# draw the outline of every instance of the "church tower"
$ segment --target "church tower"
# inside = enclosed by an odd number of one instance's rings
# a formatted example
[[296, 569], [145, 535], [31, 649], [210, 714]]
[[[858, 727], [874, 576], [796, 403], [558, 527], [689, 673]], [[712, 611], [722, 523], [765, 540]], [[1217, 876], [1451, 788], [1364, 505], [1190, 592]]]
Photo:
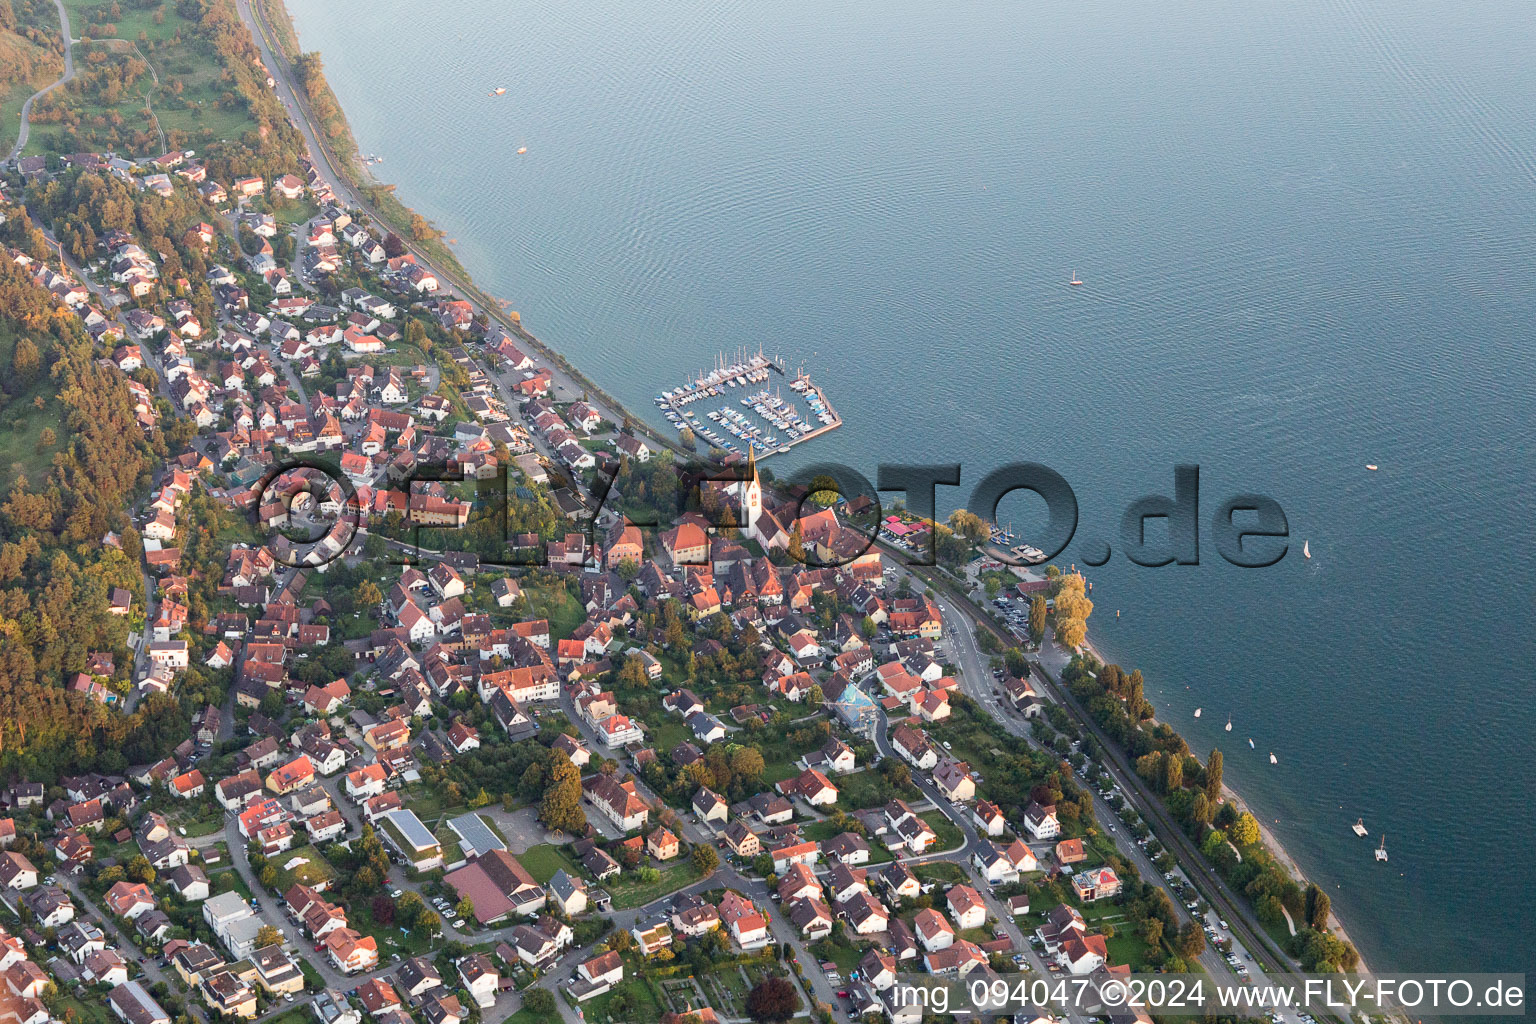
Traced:
[[762, 510], [762, 490], [755, 460], [755, 447], [749, 441], [749, 457], [747, 466], [746, 477], [741, 483], [738, 492], [738, 496], [742, 511], [742, 520], [741, 527], [748, 538], [757, 539], [757, 523]]

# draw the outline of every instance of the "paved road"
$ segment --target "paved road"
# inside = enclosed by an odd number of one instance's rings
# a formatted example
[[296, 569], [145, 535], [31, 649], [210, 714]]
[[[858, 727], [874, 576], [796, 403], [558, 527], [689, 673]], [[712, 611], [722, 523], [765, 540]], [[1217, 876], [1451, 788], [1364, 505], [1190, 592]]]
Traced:
[[13, 162], [18, 159], [28, 143], [30, 128], [30, 114], [35, 101], [57, 88], [71, 81], [75, 76], [72, 49], [71, 29], [67, 11], [62, 0], [54, 0], [60, 18], [62, 38], [64, 42], [64, 73], [59, 79], [33, 95], [25, 101], [20, 114], [20, 122], [17, 140], [7, 157], [7, 162]]
[[[288, 62], [275, 51], [262, 16], [254, 11], [249, 0], [236, 0], [238, 13], [252, 35], [275, 83], [274, 90], [290, 111], [290, 120], [304, 138], [310, 161], [342, 204], [363, 211], [378, 225], [388, 224], [361, 193], [351, 185], [329, 145], [317, 132], [307, 99], [292, 79]], [[572, 400], [586, 393], [588, 403], [611, 422], [622, 422], [623, 411], [562, 367], [559, 357], [526, 331], [520, 323], [512, 321], [501, 308], [482, 306], [472, 298], [479, 290], [458, 274], [434, 262], [421, 248], [406, 238], [401, 240], [409, 251], [447, 287], [451, 287], [475, 306], [477, 311], [500, 323], [523, 341], [535, 346], [549, 356], [542, 362], [552, 375], [551, 390], [563, 400]], [[635, 419], [636, 431], [657, 445], [676, 449], [676, 440], [659, 435], [642, 421]], [[506, 396], [505, 384], [493, 373], [499, 392]]]
[[[839, 1006], [831, 983], [816, 966], [818, 962], [792, 924], [772, 902], [769, 888], [763, 880], [743, 874], [731, 863], [723, 859], [714, 873], [690, 886], [661, 898], [635, 911], [616, 911], [609, 915], [618, 927], [628, 928], [639, 920], [656, 918], [661, 910], [680, 894], [722, 887], [734, 889], [753, 900], [768, 919], [775, 941], [789, 944], [804, 969], [803, 977], [810, 985], [817, 999], [833, 1007]], [[679, 814], [676, 827], [691, 844], [713, 846], [718, 838], [717, 833], [700, 825], [689, 811]], [[609, 750], [598, 742], [596, 733], [576, 714], [573, 702], [563, 695], [561, 705], [566, 715], [580, 730], [587, 745], [594, 750]], [[636, 784], [638, 794], [654, 806], [663, 806], [664, 802], [637, 777]]]
[[[1057, 645], [1048, 628], [1038, 656], [1038, 667], [1046, 677], [1046, 693], [1060, 703], [1093, 735], [1107, 754], [1101, 763], [1116, 785], [1177, 859], [1181, 870], [1209, 898], [1214, 887], [1218, 898], [1207, 900], [1214, 909], [1211, 918], [1219, 917], [1235, 928], [1218, 928], [1218, 932], [1231, 940], [1233, 952], [1247, 964], [1250, 984], [1263, 987], [1267, 982], [1263, 961], [1275, 959], [1269, 945], [1258, 938], [1246, 917], [1247, 911], [1194, 849], [1192, 844], [1132, 770], [1120, 762], [1116, 747], [1059, 684], [1060, 673], [1070, 662], [1073, 654]], [[944, 615], [947, 636], [954, 645], [962, 671], [962, 689], [989, 708], [1010, 731], [1031, 741], [1024, 722], [990, 696], [991, 678], [975, 638], [976, 622], [948, 595], [935, 588], [930, 588]], [[1163, 885], [1161, 876], [1139, 845], [1134, 843], [1121, 831], [1113, 836], [1122, 854], [1135, 863], [1144, 880]], [[1220, 954], [1208, 946], [1199, 959], [1202, 968], [1220, 983], [1237, 983], [1238, 978]], [[1090, 785], [1096, 818], [1103, 823], [1115, 822], [1116, 814]], [[1192, 918], [1176, 894], [1168, 892], [1181, 922]], [[1295, 1010], [1282, 1009], [1282, 1019], [1289, 1022], [1299, 1021]], [[1280, 960], [1286, 970], [1290, 967], [1288, 960]]]
[[[990, 710], [1008, 732], [1038, 747], [1026, 722], [1015, 714], [1004, 702], [993, 696], [992, 678], [975, 638], [972, 623], [951, 600], [935, 591], [934, 596], [942, 611], [946, 625], [946, 637], [951, 643], [953, 657], [961, 668], [961, 689], [971, 698]], [[1144, 849], [1116, 824], [1118, 816], [1094, 787], [1080, 781], [1080, 785], [1091, 795], [1095, 819], [1110, 830], [1110, 835], [1120, 855], [1135, 866], [1140, 877], [1165, 889], [1181, 924], [1194, 918], [1183, 906], [1179, 896], [1164, 883], [1162, 875]], [[1215, 978], [1235, 982], [1236, 977], [1219, 954], [1208, 947], [1199, 958], [1201, 966]]]

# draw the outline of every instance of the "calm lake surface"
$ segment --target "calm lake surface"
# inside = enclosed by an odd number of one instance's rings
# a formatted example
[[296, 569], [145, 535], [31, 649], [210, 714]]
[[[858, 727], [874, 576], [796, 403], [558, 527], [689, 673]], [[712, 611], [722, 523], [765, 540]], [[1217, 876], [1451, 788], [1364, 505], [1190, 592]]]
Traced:
[[[1532, 602], [1536, 332], [1536, 21], [1527, 2], [1032, 3], [1015, 0], [750, 2], [288, 0], [306, 49], [319, 49], [363, 150], [384, 157], [376, 173], [453, 238], [468, 270], [605, 388], [664, 428], [651, 398], [739, 347], [777, 352], [824, 384], [847, 426], [771, 465], [840, 459], [874, 478], [879, 462], [962, 462], [962, 486], [939, 499], [954, 508], [989, 468], [1024, 458], [1052, 465], [1075, 487], [1083, 517], [1066, 563], [1108, 539], [1117, 553], [1094, 579], [1092, 637], [1110, 657], [1146, 672], [1148, 696], [1199, 752], [1223, 746], [1229, 778], [1333, 903], [1374, 968], [1528, 970], [1536, 943], [1521, 922], [1536, 893]], [[1200, 567], [1138, 568], [1118, 551], [1119, 512], [1143, 493], [1171, 493], [1174, 465], [1201, 465], [1203, 518], [1234, 492], [1265, 492], [1287, 509], [1295, 545], [1275, 568], [1239, 571], [1220, 561], [1207, 535]], [[1002, 511], [1019, 528], [1041, 520], [1022, 498]], [[1392, 861], [1378, 866], [1370, 850], [1385, 832]], [[1363, 814], [1371, 841], [1348, 831]]]

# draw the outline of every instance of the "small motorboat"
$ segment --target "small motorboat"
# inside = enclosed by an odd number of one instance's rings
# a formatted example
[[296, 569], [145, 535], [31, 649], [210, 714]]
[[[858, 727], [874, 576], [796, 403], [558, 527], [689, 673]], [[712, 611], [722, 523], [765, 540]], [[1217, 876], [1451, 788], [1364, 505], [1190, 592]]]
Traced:
[[1256, 749], [1254, 741], [1250, 737], [1248, 740], [1251, 749]]
[[1304, 557], [1307, 559], [1311, 558], [1308, 541], [1304, 541], [1303, 550]]
[[1374, 464], [1367, 464], [1365, 468], [1369, 471], [1373, 472], [1378, 470], [1378, 465]]

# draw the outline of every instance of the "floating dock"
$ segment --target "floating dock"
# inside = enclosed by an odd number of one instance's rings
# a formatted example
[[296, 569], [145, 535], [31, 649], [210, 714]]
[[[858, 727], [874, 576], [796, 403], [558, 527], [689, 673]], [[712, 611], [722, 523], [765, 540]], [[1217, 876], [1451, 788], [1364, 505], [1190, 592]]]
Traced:
[[[744, 454], [751, 447], [760, 459], [782, 452], [839, 427], [843, 423], [822, 389], [802, 371], [790, 379], [781, 364], [760, 352], [728, 362], [724, 356], [718, 357], [714, 368], [679, 387], [656, 396], [655, 402], [678, 432], [687, 429], [711, 447], [730, 453]], [[778, 388], [774, 375], [787, 380], [788, 396]]]

